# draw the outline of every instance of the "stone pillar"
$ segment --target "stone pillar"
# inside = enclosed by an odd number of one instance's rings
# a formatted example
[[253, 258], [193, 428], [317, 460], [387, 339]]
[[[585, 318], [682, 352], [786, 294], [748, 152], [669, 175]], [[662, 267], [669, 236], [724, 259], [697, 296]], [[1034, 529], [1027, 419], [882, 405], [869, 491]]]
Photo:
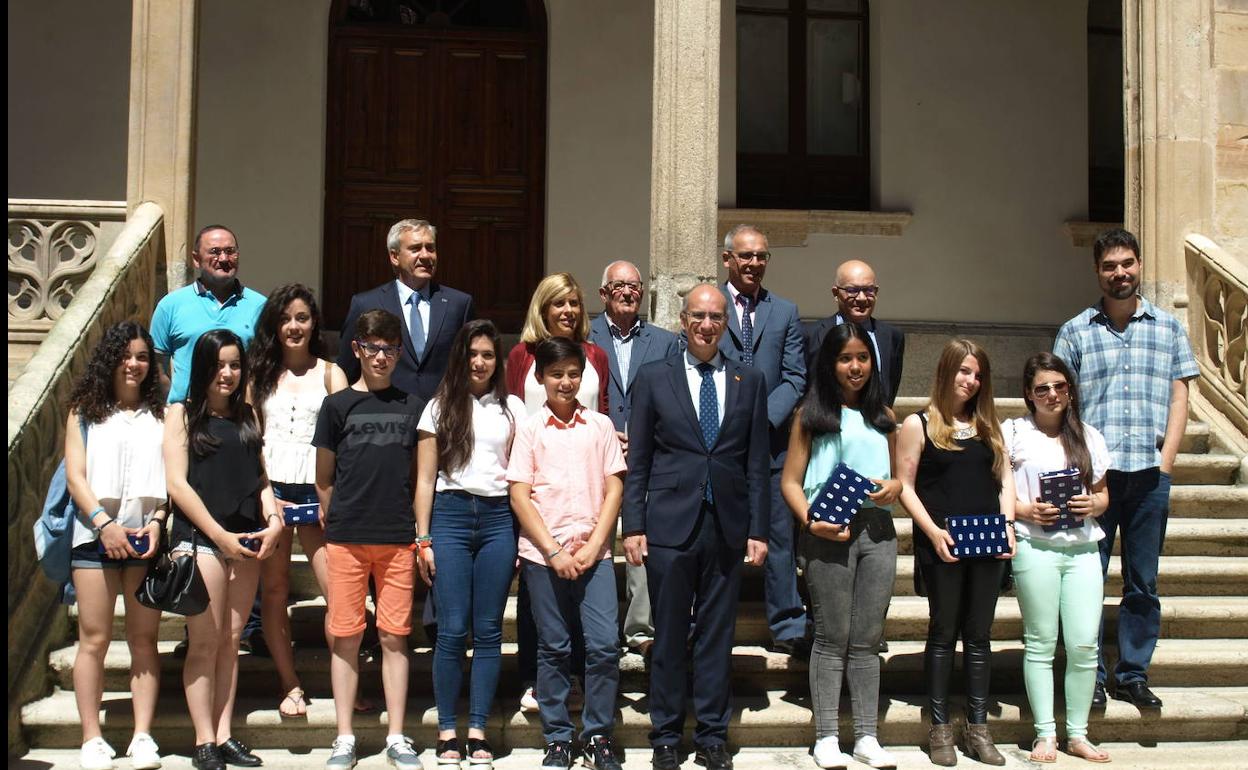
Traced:
[[715, 280], [719, 251], [716, 247], [719, 148], [720, 28], [721, 0], [655, 0], [651, 204], [649, 280], [651, 285], [649, 317], [660, 326], [675, 330], [683, 295], [698, 282]]
[[195, 76], [198, 0], [133, 0], [127, 191], [128, 216], [145, 200], [158, 204], [164, 212], [164, 253], [157, 266], [157, 297], [187, 283], [193, 193], [195, 116]]

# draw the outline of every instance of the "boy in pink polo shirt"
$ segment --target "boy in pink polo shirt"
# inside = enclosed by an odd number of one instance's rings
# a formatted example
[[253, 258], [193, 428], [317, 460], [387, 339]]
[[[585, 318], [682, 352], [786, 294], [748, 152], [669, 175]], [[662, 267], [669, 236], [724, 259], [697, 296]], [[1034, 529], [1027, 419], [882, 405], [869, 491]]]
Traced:
[[554, 336], [538, 344], [535, 350], [535, 376], [546, 387], [547, 401], [541, 410], [518, 425], [507, 471], [512, 505], [523, 531], [519, 540], [519, 554], [530, 593], [532, 611], [538, 632], [537, 691], [546, 750], [541, 770], [560, 770], [571, 767], [574, 728], [566, 702], [570, 686], [571, 613], [579, 613], [585, 641], [585, 697], [581, 738], [586, 764], [598, 770], [620, 770], [621, 766], [611, 742], [618, 678], [618, 600], [610, 546], [621, 501], [626, 464], [612, 422], [607, 416], [584, 408], [576, 399], [586, 358], [580, 344]]

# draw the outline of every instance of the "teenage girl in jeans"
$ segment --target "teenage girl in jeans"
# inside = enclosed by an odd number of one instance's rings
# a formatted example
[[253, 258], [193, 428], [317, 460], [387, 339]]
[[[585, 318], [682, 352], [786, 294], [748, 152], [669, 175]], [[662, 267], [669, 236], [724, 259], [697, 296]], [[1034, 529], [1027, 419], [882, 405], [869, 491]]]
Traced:
[[[995, 747], [987, 723], [991, 662], [990, 633], [1007, 560], [1014, 555], [1014, 484], [992, 397], [990, 365], [986, 353], [970, 340], [950, 340], [940, 357], [928, 407], [904, 420], [898, 442], [898, 471], [903, 484], [901, 502], [913, 519], [916, 572], [927, 590], [930, 618], [924, 659], [931, 716], [930, 757], [934, 765], [956, 765], [955, 738], [948, 711], [948, 693], [956, 641], [962, 636], [967, 716], [964, 753], [987, 764], [1004, 765], [1005, 759]], [[1003, 513], [1010, 552], [996, 557], [958, 559], [949, 552], [954, 541], [944, 527], [947, 515]]]
[[[893, 478], [891, 458], [895, 441], [896, 422], [884, 399], [871, 339], [862, 327], [852, 323], [835, 326], [827, 335], [817, 355], [810, 388], [795, 415], [780, 489], [800, 526], [799, 555], [811, 595], [815, 634], [808, 671], [817, 733], [813, 760], [822, 768], [847, 767], [850, 758], [841, 752], [838, 740], [838, 713], [842, 680], [847, 678], [854, 718], [854, 758], [873, 767], [894, 767], [897, 761], [880, 746], [876, 737], [881, 662], [877, 653], [894, 585], [897, 544], [890, 508], [901, 492], [901, 482]], [[812, 520], [807, 509], [839, 462], [878, 484], [847, 527]]]
[[[517, 418], [525, 415], [523, 400], [507, 394], [499, 334], [492, 321], [476, 320], [459, 330], [450, 350], [446, 375], [419, 420], [416, 503], [420, 575], [434, 590], [439, 626], [434, 656], [433, 679], [439, 726], [436, 752], [438, 764], [457, 767], [465, 754], [473, 768], [491, 768], [494, 755], [483, 733], [498, 683], [503, 613], [517, 555], [518, 526], [510, 506], [505, 475]], [[460, 692], [468, 625], [473, 629], [473, 654], [466, 753], [456, 736], [456, 705]]]

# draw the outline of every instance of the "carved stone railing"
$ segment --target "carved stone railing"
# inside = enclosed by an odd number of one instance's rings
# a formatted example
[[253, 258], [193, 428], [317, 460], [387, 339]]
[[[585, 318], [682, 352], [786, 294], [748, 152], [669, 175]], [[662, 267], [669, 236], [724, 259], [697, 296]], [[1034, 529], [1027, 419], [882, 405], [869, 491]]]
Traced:
[[1200, 367], [1199, 394], [1244, 436], [1248, 436], [1248, 381], [1246, 377], [1246, 357], [1248, 353], [1248, 268], [1203, 235], [1189, 235], [1185, 241], [1189, 335]]
[[10, 341], [39, 342], [69, 305], [124, 224], [126, 209], [126, 202], [10, 199], [8, 230], [8, 337]]
[[163, 251], [163, 213], [155, 203], [143, 203], [138, 207], [85, 281], [74, 290], [74, 301], [63, 309], [41, 345], [9, 390], [8, 433], [8, 711], [9, 757], [22, 750], [23, 740], [18, 719], [21, 705], [45, 693], [50, 685], [46, 656], [50, 645], [61, 643], [68, 628], [68, 613], [58, 605], [56, 588], [41, 575], [35, 558], [31, 527], [41, 511], [44, 495], [61, 456], [67, 413], [66, 401], [74, 380], [84, 371], [90, 352], [108, 326], [128, 318], [148, 322], [155, 299], [155, 273], [158, 256]]

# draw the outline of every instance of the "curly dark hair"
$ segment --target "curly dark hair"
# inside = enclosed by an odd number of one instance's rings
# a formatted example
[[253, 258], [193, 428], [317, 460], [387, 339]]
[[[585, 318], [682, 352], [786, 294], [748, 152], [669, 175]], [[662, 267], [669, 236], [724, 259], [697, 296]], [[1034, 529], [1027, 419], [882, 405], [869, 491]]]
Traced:
[[322, 316], [312, 291], [302, 283], [292, 283], [280, 287], [271, 293], [261, 311], [255, 329], [255, 334], [247, 353], [251, 368], [251, 400], [258, 415], [263, 415], [263, 403], [271, 396], [284, 369], [282, 361], [282, 344], [280, 334], [281, 316], [292, 301], [301, 300], [308, 306], [313, 324], [309, 340], [309, 351], [312, 356], [321, 359], [324, 345], [321, 335]]
[[128, 319], [109, 327], [93, 351], [83, 374], [76, 383], [69, 398], [69, 407], [89, 424], [101, 423], [118, 410], [114, 385], [114, 375], [125, 356], [126, 351], [133, 340], [140, 339], [146, 344], [149, 361], [149, 370], [140, 385], [140, 404], [159, 419], [163, 418], [164, 404], [159, 383], [159, 375], [153, 341], [145, 326]]

